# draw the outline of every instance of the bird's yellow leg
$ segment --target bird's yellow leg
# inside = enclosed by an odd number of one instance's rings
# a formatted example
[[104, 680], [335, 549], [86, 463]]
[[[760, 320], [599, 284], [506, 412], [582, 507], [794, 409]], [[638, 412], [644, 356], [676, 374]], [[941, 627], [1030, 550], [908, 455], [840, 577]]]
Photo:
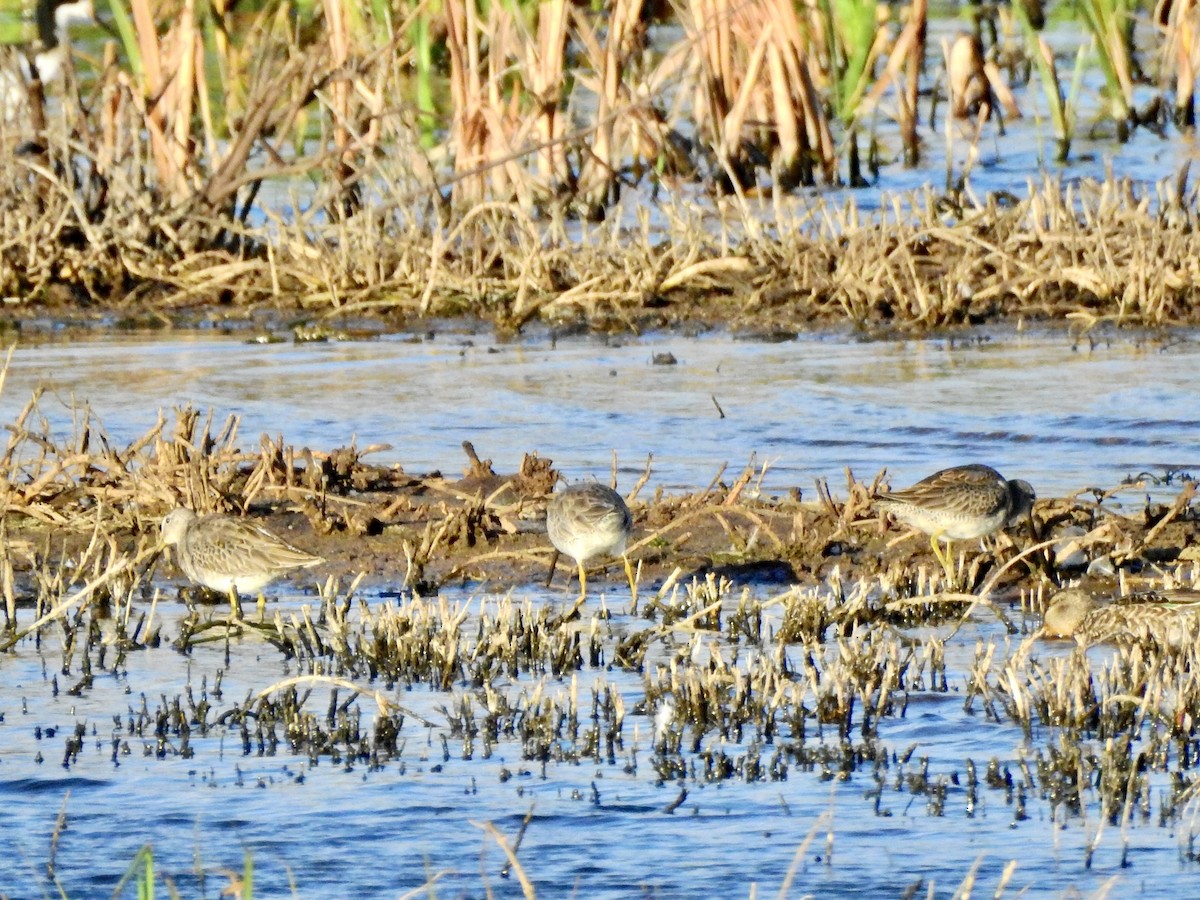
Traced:
[[239, 595], [235, 586], [230, 586], [229, 595], [231, 607], [231, 615], [233, 620], [238, 621], [242, 621], [242, 612]]
[[622, 558], [631, 593], [632, 602], [636, 605], [637, 599], [637, 586], [635, 573], [632, 564], [627, 555], [622, 554]]
[[931, 545], [935, 556], [942, 566], [947, 579], [947, 587], [954, 585], [954, 575], [953, 560], [951, 556], [951, 552], [948, 543], [944, 551], [939, 545], [940, 531], [931, 536]]
[[578, 615], [578, 611], [584, 603], [586, 598], [586, 574], [583, 565], [577, 562], [580, 582], [580, 586], [581, 592], [574, 602], [570, 610], [562, 616], [561, 621], [566, 621], [573, 620]]

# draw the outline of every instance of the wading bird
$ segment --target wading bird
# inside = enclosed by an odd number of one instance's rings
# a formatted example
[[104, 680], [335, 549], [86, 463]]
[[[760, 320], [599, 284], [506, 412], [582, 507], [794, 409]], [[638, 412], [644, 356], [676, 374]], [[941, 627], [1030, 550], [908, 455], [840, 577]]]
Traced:
[[903, 490], [883, 493], [876, 499], [876, 506], [897, 519], [929, 535], [934, 553], [949, 577], [953, 570], [948, 550], [944, 555], [938, 543], [984, 537], [1027, 518], [1033, 532], [1032, 508], [1035, 496], [1032, 486], [1024, 480], [1007, 480], [989, 466], [974, 464], [944, 469]]
[[324, 559], [294, 547], [265, 529], [245, 520], [221, 514], [198, 515], [190, 509], [176, 508], [166, 515], [161, 524], [161, 541], [164, 546], [174, 546], [177, 564], [190, 581], [209, 589], [229, 594], [234, 617], [241, 618], [239, 594], [257, 592], [276, 578], [294, 569], [307, 568], [323, 563]]
[[[557, 552], [571, 557], [576, 561], [581, 591], [576, 607], [585, 600], [587, 587], [585, 565], [588, 560], [601, 555], [621, 556], [631, 592], [635, 590], [632, 566], [624, 551], [632, 530], [632, 515], [623, 498], [613, 489], [597, 483], [587, 483], [569, 486], [553, 495], [548, 505], [546, 516], [547, 533]], [[551, 577], [555, 565], [551, 563]]]

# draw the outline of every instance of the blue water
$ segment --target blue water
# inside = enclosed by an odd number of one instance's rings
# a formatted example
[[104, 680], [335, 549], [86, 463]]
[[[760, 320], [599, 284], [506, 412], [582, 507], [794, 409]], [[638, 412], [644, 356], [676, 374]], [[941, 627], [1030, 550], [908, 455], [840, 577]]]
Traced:
[[[610, 684], [626, 698], [624, 741], [614, 763], [524, 760], [520, 744], [502, 738], [489, 756], [478, 739], [469, 759], [440, 711], [479, 693], [463, 684], [444, 694], [425, 687], [374, 687], [435, 724], [427, 728], [411, 717], [402, 728], [400, 753], [378, 767], [291, 754], [285, 741], [265, 755], [254, 742], [245, 754], [236, 724], [216, 725], [206, 738], [193, 729], [191, 759], [179, 757], [179, 738], [131, 734], [128, 725], [144, 699], [151, 713], [189, 688], [197, 700], [221, 671], [224, 689], [207, 721], [279, 679], [298, 673], [270, 647], [254, 640], [234, 641], [230, 663], [219, 645], [200, 646], [185, 657], [168, 646], [132, 652], [121, 670], [98, 672], [94, 686], [75, 697], [53, 689], [74, 683], [78, 662], [65, 677], [56, 640], [26, 641], [3, 660], [0, 714], [0, 828], [7, 837], [0, 886], [7, 896], [57, 895], [45, 868], [52, 857], [61, 889], [70, 897], [109, 896], [141, 846], [152, 845], [156, 872], [187, 896], [217, 896], [252, 857], [255, 897], [399, 897], [435, 879], [437, 897], [522, 896], [517, 876], [502, 876], [506, 859], [487, 825], [511, 842], [530, 816], [517, 858], [540, 896], [649, 897], [898, 895], [920, 878], [947, 897], [974, 871], [977, 889], [992, 894], [1009, 859], [1018, 861], [1007, 890], [1058, 894], [1073, 887], [1087, 896], [1112, 882], [1120, 896], [1186, 896], [1200, 891], [1200, 866], [1179, 856], [1189, 823], [1161, 827], [1136, 815], [1130, 828], [1102, 827], [1095, 802], [1080, 816], [1050, 806], [1031, 785], [1022, 819], [1005, 791], [981, 783], [992, 757], [1022, 782], [1018, 761], [1052, 738], [1040, 733], [1030, 746], [1015, 726], [963, 708], [963, 691], [975, 640], [1005, 644], [994, 619], [987, 615], [969, 624], [947, 650], [948, 693], [911, 691], [905, 713], [883, 719], [874, 744], [852, 737], [870, 759], [844, 778], [791, 764], [782, 780], [660, 781], [655, 774], [651, 716], [634, 710], [644, 688], [637, 673], [584, 667], [577, 675], [584, 710], [592, 686]], [[908, 780], [927, 760], [929, 782], [948, 784], [940, 813]], [[515, 704], [543, 679], [527, 675], [494, 683], [494, 690]], [[751, 747], [723, 742], [710, 733], [701, 740], [702, 749], [743, 759]], [[838, 757], [835, 729], [807, 724], [806, 747], [824, 744]], [[78, 757], [63, 765], [66, 738], [82, 722], [87, 734]], [[318, 686], [304, 707], [323, 722], [330, 694]], [[979, 769], [978, 803], [967, 807], [966, 760]], [[180, 607], [160, 604], [166, 638], [176, 633]], [[541, 688], [547, 697], [568, 696], [571, 683], [545, 677]], [[623, 602], [615, 591], [613, 628], [648, 627], [622, 615]], [[763, 761], [797, 737], [783, 728], [774, 743], [759, 747]], [[356, 701], [368, 733], [376, 705], [364, 697]], [[306, 600], [283, 589], [279, 603], [285, 613]], [[665, 648], [650, 655], [649, 673], [669, 655]], [[52, 853], [50, 840], [60, 813], [65, 824]], [[1156, 797], [1166, 790], [1165, 776], [1154, 776]], [[1034, 656], [1066, 652], [1046, 644]], [[686, 646], [691, 636], [679, 635], [667, 642]], [[684, 788], [687, 799], [667, 813]], [[797, 667], [801, 648], [788, 649]]]
[[[945, 466], [976, 461], [1030, 481], [1042, 497], [1093, 487], [1110, 488], [1142, 472], [1155, 479], [1177, 470], [1200, 472], [1200, 416], [1195, 405], [1194, 373], [1200, 364], [1200, 345], [1192, 334], [1175, 334], [1170, 341], [1127, 336], [1090, 345], [1058, 332], [996, 332], [983, 340], [854, 341], [841, 336], [806, 336], [770, 345], [717, 334], [696, 338], [662, 335], [604, 340], [543, 334], [515, 342], [448, 330], [424, 336], [391, 336], [355, 342], [254, 344], [242, 336], [186, 336], [175, 339], [107, 338], [18, 346], [0, 400], [0, 421], [11, 421], [37, 386], [48, 390], [40, 408], [64, 435], [72, 431], [72, 406], [86, 403], [117, 444], [130, 443], [153, 426], [161, 410], [173, 422], [173, 409], [188, 404], [213, 413], [214, 431], [231, 415], [241, 416], [238, 445], [253, 453], [263, 433], [322, 451], [347, 444], [387, 446], [369, 459], [401, 465], [412, 474], [440, 470], [450, 477], [466, 468], [465, 439], [500, 472], [514, 472], [526, 451], [549, 456], [570, 480], [608, 473], [615, 453], [622, 487], [630, 487], [652, 459], [649, 490], [688, 491], [704, 488], [726, 463], [728, 480], [752, 459], [766, 470], [764, 492], [809, 491], [818, 477], [843, 486], [845, 467], [868, 480], [885, 467], [899, 487]], [[668, 352], [676, 365], [654, 365], [651, 359]], [[1145, 491], [1130, 491], [1129, 502], [1138, 502]]]

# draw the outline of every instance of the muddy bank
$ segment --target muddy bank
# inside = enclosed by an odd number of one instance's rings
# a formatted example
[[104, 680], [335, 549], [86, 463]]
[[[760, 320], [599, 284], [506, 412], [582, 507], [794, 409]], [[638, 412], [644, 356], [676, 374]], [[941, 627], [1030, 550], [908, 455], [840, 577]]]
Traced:
[[[15, 566], [18, 603], [26, 573], [74, 557], [102, 534], [117, 554], [144, 553], [157, 539], [159, 518], [175, 504], [246, 516], [329, 562], [296, 578], [313, 583], [331, 577], [429, 594], [448, 584], [498, 592], [547, 579], [553, 552], [544, 529], [545, 501], [560, 477], [551, 460], [528, 453], [517, 472], [499, 472], [467, 442], [463, 464], [448, 463], [446, 471], [412, 475], [399, 466], [376, 466], [368, 460], [372, 448], [344, 447], [328, 451], [300, 451], [264, 438], [258, 455], [235, 450], [227, 429], [213, 437], [192, 413], [183, 413], [172, 435], [161, 426], [122, 461], [110, 448], [100, 453], [77, 451], [43, 463], [44, 472], [32, 480], [4, 482], [9, 564]], [[946, 573], [933, 556], [928, 538], [880, 517], [871, 500], [887, 483], [882, 472], [868, 483], [847, 473], [845, 482], [771, 497], [758, 493], [758, 473], [749, 467], [737, 472], [722, 469], [705, 488], [679, 495], [643, 492], [649, 473], [629, 492], [636, 527], [628, 554], [639, 568], [639, 590], [656, 591], [668, 580], [684, 582], [714, 574], [742, 585], [875, 584], [886, 600], [941, 592], [1015, 598], [1049, 591], [1081, 576], [1096, 587], [1161, 583], [1164, 570], [1200, 559], [1200, 524], [1190, 506], [1194, 486], [1184, 481], [1173, 501], [1114, 510], [1115, 496], [1138, 496], [1139, 483], [1036, 502], [1036, 536], [1018, 528], [985, 543], [959, 542], [955, 572]], [[622, 591], [620, 561], [593, 565], [592, 591]], [[564, 561], [553, 576], [566, 601], [574, 597], [573, 567]], [[185, 581], [168, 559], [149, 557], [160, 575], [181, 586]]]
[[12, 334], [63, 321], [117, 328], [239, 327], [259, 319], [293, 340], [319, 340], [359, 331], [402, 330], [441, 318], [489, 323], [506, 334], [542, 323], [560, 329], [615, 333], [722, 328], [768, 338], [835, 327], [873, 335], [910, 334], [991, 323], [1059, 322], [1083, 332], [1101, 325], [1156, 327], [1200, 323], [1200, 241], [1182, 197], [1161, 187], [1114, 181], [1066, 185], [1050, 182], [1032, 187], [1024, 199], [997, 192], [974, 200], [927, 191], [880, 200], [881, 213], [817, 199], [723, 209], [722, 234], [713, 234], [712, 207], [663, 197], [654, 228], [585, 229], [574, 235], [530, 220], [515, 231], [508, 215], [478, 215], [456, 229], [453, 244], [427, 222], [404, 221], [382, 237], [373, 222], [350, 219], [317, 240], [264, 242], [234, 253], [214, 250], [182, 267], [166, 259], [141, 263], [135, 275], [113, 267], [121, 258], [87, 245], [45, 248], [36, 287], [14, 282], [0, 322]]
[[[298, 498], [282, 510], [268, 505], [251, 511], [258, 518], [330, 560], [327, 570], [346, 578], [363, 571], [371, 581], [399, 583], [426, 593], [448, 584], [478, 585], [494, 592], [546, 578], [553, 550], [544, 531], [544, 503], [557, 475], [550, 460], [529, 455], [518, 473], [495, 473], [488, 461], [473, 460], [461, 479], [436, 474], [413, 478], [397, 470], [352, 464], [343, 477], [365, 488], [342, 495]], [[685, 581], [715, 573], [738, 584], [809, 585], [829, 581], [836, 568], [844, 580], [895, 584], [897, 594], [916, 593], [919, 580], [944, 577], [926, 537], [880, 517], [870, 501], [887, 483], [857, 481], [779, 496], [753, 496], [754, 470], [721, 473], [710, 485], [691, 494], [643, 496], [636, 487], [630, 502], [636, 528], [629, 552], [647, 588], [655, 589], [674, 573]], [[955, 547], [962, 565], [948, 590], [977, 591], [1003, 566], [1007, 571], [993, 591], [1008, 595], [1081, 577], [1091, 561], [1107, 557], [1112, 564], [1092, 566], [1092, 581], [1154, 579], [1159, 566], [1200, 559], [1200, 524], [1188, 506], [1193, 489], [1185, 484], [1174, 504], [1150, 504], [1132, 515], [1109, 512], [1095, 494], [1038, 501], [1034, 513], [1040, 541], [1058, 539], [1057, 565], [1054, 546], [1034, 551], [1010, 567], [1005, 565], [1036, 542], [1019, 527], [980, 550], [979, 542], [962, 542]], [[620, 592], [623, 581], [619, 562], [601, 568], [608, 578], [589, 583]], [[556, 568], [555, 582], [566, 595], [573, 568], [565, 561]], [[1137, 492], [1132, 484], [1115, 493]]]

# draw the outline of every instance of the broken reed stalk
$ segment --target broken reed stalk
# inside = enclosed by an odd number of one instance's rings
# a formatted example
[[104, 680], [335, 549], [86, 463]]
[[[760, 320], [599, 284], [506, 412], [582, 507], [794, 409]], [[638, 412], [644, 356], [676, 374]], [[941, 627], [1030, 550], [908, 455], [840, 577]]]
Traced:
[[896, 118], [899, 124], [906, 166], [916, 166], [919, 161], [918, 113], [917, 104], [926, 50], [927, 26], [927, 0], [914, 0], [905, 23], [888, 56], [882, 73], [864, 95], [862, 104], [864, 112], [877, 107], [887, 88], [892, 86], [896, 100]]
[[638, 29], [644, 0], [614, 0], [605, 43], [602, 51], [586, 17], [576, 11], [575, 22], [587, 49], [600, 73], [600, 88], [597, 94], [596, 127], [589, 152], [582, 163], [580, 175], [580, 192], [592, 218], [597, 217], [602, 210], [614, 201], [621, 158], [626, 151], [624, 142], [630, 128], [637, 125], [616, 114], [629, 92], [623, 82], [628, 57], [644, 47], [644, 32]]
[[768, 15], [778, 28], [778, 37], [769, 49], [769, 75], [776, 125], [780, 143], [780, 157], [774, 169], [781, 174], [784, 187], [815, 184], [814, 165], [821, 172], [823, 183], [834, 184], [838, 181], [836, 153], [829, 121], [824, 111], [825, 107], [816, 86], [819, 79], [810, 42], [805, 35], [804, 26], [795, 6], [783, 0], [774, 0]]
[[474, 3], [450, 0], [446, 8], [447, 37], [446, 42], [450, 65], [450, 87], [453, 112], [450, 128], [450, 148], [454, 156], [454, 166], [457, 176], [453, 189], [457, 206], [471, 206], [483, 201], [487, 187], [482, 165], [486, 160], [488, 126], [482, 108], [482, 82], [480, 53]]
[[1165, 36], [1160, 57], [1160, 82], [1174, 84], [1173, 118], [1176, 125], [1185, 128], [1194, 127], [1196, 121], [1194, 96], [1196, 75], [1200, 64], [1200, 13], [1195, 0], [1160, 0], [1155, 11], [1155, 19], [1165, 27]]
[[911, 48], [906, 55], [904, 89], [900, 94], [902, 98], [900, 118], [906, 165], [915, 166], [919, 163], [919, 143], [917, 129], [917, 104], [919, 95], [920, 77], [925, 59], [928, 7], [927, 0], [913, 0], [902, 36], [911, 34], [910, 40]]
[[552, 195], [571, 179], [566, 157], [566, 149], [561, 141], [566, 129], [566, 116], [560, 111], [563, 95], [568, 12], [566, 0], [546, 0], [537, 6], [537, 41], [526, 40], [525, 59], [533, 110], [532, 135], [537, 146], [536, 163], [540, 189]]
[[167, 195], [177, 202], [189, 197], [192, 190], [188, 169], [192, 103], [196, 72], [195, 61], [198, 50], [194, 0], [186, 0], [164, 36], [159, 37], [155, 20], [147, 0], [130, 0], [141, 67], [140, 90], [132, 94], [149, 134], [153, 157], [160, 184]]
[[833, 142], [813, 84], [806, 34], [793, 6], [781, 0], [760, 4], [731, 3], [726, 0], [689, 0], [689, 34], [698, 47], [703, 82], [695, 89], [694, 114], [722, 164], [737, 185], [753, 185], [754, 150], [771, 160], [771, 170], [787, 186], [813, 183], [810, 156], [815, 156], [827, 182], [836, 180]]
[[[346, 77], [334, 77], [329, 86], [331, 97], [329, 107], [333, 121], [333, 141], [335, 150], [334, 177], [342, 187], [344, 201], [340, 208], [347, 215], [354, 211], [354, 205], [348, 201], [350, 187], [347, 183], [353, 171], [352, 163], [353, 157], [349, 127], [350, 115], [349, 101], [351, 85]], [[347, 7], [344, 0], [323, 0], [324, 19], [328, 30], [328, 43], [331, 68], [336, 71], [345, 69], [349, 60], [349, 28]]]

